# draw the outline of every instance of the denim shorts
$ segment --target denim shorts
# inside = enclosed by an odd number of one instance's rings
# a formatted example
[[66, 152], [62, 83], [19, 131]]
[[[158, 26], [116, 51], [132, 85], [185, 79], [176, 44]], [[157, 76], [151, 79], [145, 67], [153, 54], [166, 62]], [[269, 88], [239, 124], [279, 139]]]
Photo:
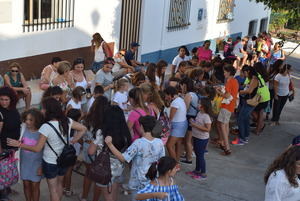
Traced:
[[42, 170], [45, 177], [45, 178], [50, 179], [54, 178], [58, 176], [64, 176], [66, 173], [68, 169], [68, 167], [64, 168], [60, 167], [59, 166], [55, 164], [52, 164], [45, 162], [43, 159], [42, 164]]
[[104, 61], [96, 62], [94, 61], [92, 65], [91, 70], [95, 73], [103, 67], [104, 63]]
[[188, 127], [188, 123], [186, 119], [185, 121], [181, 122], [171, 122], [171, 136], [179, 138], [184, 138]]
[[187, 117], [188, 129], [186, 130], [191, 131], [192, 131], [192, 128], [190, 122], [191, 119], [195, 119], [196, 117], [197, 116], [187, 115]]

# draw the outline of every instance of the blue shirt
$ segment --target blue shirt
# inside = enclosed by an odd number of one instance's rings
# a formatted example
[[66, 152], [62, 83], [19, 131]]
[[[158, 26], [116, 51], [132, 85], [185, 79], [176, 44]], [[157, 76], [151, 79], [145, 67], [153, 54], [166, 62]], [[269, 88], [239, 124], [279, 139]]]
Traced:
[[134, 141], [131, 145], [123, 154], [125, 161], [129, 163], [132, 159], [132, 165], [129, 182], [129, 188], [133, 190], [138, 190], [143, 188], [148, 184], [151, 182], [147, 179], [145, 175], [147, 174], [148, 170], [152, 163], [158, 161], [161, 157], [165, 156], [165, 151], [163, 143], [161, 139], [156, 138], [151, 141], [143, 137]]
[[124, 57], [127, 63], [127, 64], [131, 66], [132, 65], [131, 60], [134, 60], [135, 53], [130, 50], [127, 50]]

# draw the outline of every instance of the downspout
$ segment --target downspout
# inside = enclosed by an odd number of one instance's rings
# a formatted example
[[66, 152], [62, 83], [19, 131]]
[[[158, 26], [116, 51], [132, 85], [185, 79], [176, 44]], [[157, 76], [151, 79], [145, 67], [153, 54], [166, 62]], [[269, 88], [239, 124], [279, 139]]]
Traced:
[[160, 47], [159, 52], [159, 58], [160, 60], [162, 56], [163, 44], [163, 39], [165, 28], [165, 22], [166, 18], [165, 20], [166, 10], [166, 2], [168, 1], [164, 0], [163, 3], [164, 1], [163, 12], [163, 19], [161, 31]]

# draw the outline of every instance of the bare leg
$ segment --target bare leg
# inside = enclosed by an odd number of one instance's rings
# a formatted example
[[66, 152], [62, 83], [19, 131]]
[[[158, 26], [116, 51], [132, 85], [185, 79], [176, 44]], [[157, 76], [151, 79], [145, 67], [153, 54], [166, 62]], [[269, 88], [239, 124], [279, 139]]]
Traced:
[[63, 184], [64, 189], [68, 191], [72, 190], [71, 189], [71, 181], [73, 166], [71, 167], [69, 167], [64, 177]]
[[39, 201], [40, 195], [40, 182], [31, 182], [32, 197], [32, 201]]
[[260, 134], [258, 133], [262, 132], [262, 130], [264, 126], [264, 111], [262, 108], [258, 113], [257, 123], [256, 134]]
[[93, 201], [99, 201], [101, 194], [101, 187], [98, 187], [95, 183], [94, 188], [94, 190]]
[[193, 148], [192, 143], [192, 133], [191, 131], [187, 131], [185, 138], [185, 142], [186, 154], [186, 159], [187, 161], [191, 161], [192, 159], [192, 152]]
[[118, 194], [118, 190], [119, 184], [114, 183], [111, 187], [111, 193], [109, 193], [107, 187], [101, 187], [101, 190], [104, 196], [105, 200], [106, 201], [117, 201], [117, 195], [115, 194]]
[[32, 200], [33, 196], [32, 195], [31, 182], [27, 180], [23, 180], [24, 196], [25, 194], [26, 201], [32, 201], [33, 199]]
[[[48, 179], [47, 180], [48, 186], [50, 194], [50, 200], [53, 201], [58, 201], [62, 200], [60, 198], [59, 190], [58, 181], [58, 177], [54, 177], [56, 178]], [[62, 186], [61, 187], [62, 189]]]
[[[80, 198], [85, 199], [88, 197], [89, 192], [92, 182], [87, 176], [85, 176], [84, 175], [83, 188], [82, 197]], [[86, 174], [88, 173], [90, 166], [90, 164], [84, 163], [86, 167], [86, 170], [85, 175], [88, 175]]]
[[175, 159], [177, 159], [176, 157], [175, 146], [177, 142], [178, 138], [176, 137], [170, 136], [167, 142], [167, 149], [170, 156], [171, 157]]
[[57, 179], [58, 183], [57, 185], [58, 187], [58, 194], [61, 201], [63, 194], [63, 184], [64, 176], [58, 176], [58, 181]]
[[181, 150], [182, 146], [182, 142], [183, 138], [177, 138], [177, 141], [175, 145], [176, 157], [175, 159], [178, 161], [180, 161], [180, 156], [182, 152], [182, 148]]
[[28, 110], [30, 108], [31, 104], [31, 96], [32, 98], [31, 92], [29, 93], [25, 96], [25, 109]]

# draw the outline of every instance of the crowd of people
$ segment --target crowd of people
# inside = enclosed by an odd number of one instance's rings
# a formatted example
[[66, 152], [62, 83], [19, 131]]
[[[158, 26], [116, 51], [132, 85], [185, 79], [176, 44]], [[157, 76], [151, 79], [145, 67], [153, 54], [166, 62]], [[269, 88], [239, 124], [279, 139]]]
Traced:
[[[40, 89], [45, 90], [38, 108], [31, 108], [31, 93], [18, 63], [11, 63], [9, 72], [4, 75], [4, 86], [0, 88], [0, 97], [1, 161], [7, 160], [7, 164], [13, 164], [15, 160], [10, 160], [18, 152], [20, 178], [23, 182], [26, 201], [40, 201], [39, 185], [42, 178], [46, 178], [51, 201], [60, 201], [63, 195], [73, 197], [72, 182], [72, 171], [76, 163], [76, 156], [82, 160], [85, 167], [85, 173], [80, 196], [81, 201], [87, 201], [90, 190], [94, 184], [93, 201], [98, 201], [101, 195], [108, 201], [117, 201], [121, 185], [131, 193], [131, 200], [161, 200], [180, 201], [184, 200], [174, 178], [182, 165], [193, 164], [192, 157], [196, 157], [194, 170], [186, 173], [196, 180], [203, 180], [207, 179], [205, 154], [208, 150], [208, 143], [216, 145], [224, 157], [234, 154], [230, 145], [245, 145], [250, 142], [250, 133], [261, 135], [271, 114], [272, 116], [270, 126], [280, 126], [280, 117], [287, 100], [292, 101], [295, 94], [295, 90], [290, 76], [291, 66], [285, 62], [285, 55], [280, 42], [273, 45], [269, 34], [263, 33], [257, 37], [229, 38], [222, 43], [224, 53], [214, 54], [210, 47], [210, 41], [205, 41], [202, 47], [193, 48], [190, 52], [185, 45], [180, 47], [170, 66], [170, 73], [166, 70], [169, 66], [168, 62], [161, 60], [156, 63], [143, 63], [137, 60], [135, 55], [140, 45], [134, 41], [128, 50], [120, 49], [113, 58], [110, 48], [98, 32], [93, 35], [91, 48], [94, 55], [94, 61], [89, 69], [93, 71], [93, 76], [87, 76], [84, 58], [77, 58], [71, 63], [55, 56], [51, 63], [43, 69], [40, 82]], [[268, 193], [278, 192], [278, 197], [265, 200], [288, 200], [284, 198], [299, 193], [299, 142], [293, 145], [269, 167], [265, 177]], [[16, 180], [4, 176], [18, 177], [17, 166], [11, 166], [10, 170], [0, 176], [1, 199], [5, 200]], [[284, 190], [276, 190], [276, 177], [284, 177], [284, 171], [287, 176]], [[18, 100], [25, 99], [25, 110], [21, 116], [16, 108]], [[130, 169], [129, 181], [126, 186], [124, 169], [127, 162]], [[236, 137], [231, 141], [230, 132]], [[97, 173], [99, 166], [101, 171]]]

